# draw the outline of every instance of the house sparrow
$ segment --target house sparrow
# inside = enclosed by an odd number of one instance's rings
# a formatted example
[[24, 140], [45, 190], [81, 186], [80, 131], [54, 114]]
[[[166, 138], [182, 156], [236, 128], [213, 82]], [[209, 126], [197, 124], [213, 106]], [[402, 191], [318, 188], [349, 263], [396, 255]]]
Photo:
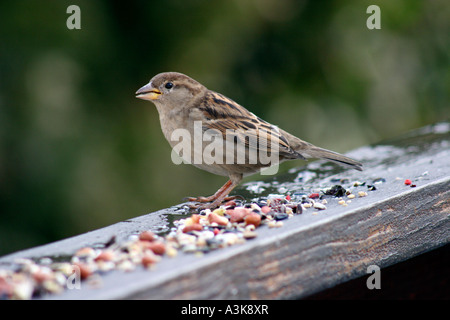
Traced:
[[[230, 180], [213, 195], [208, 197], [188, 198], [188, 200], [196, 202], [195, 208], [213, 208], [219, 206], [223, 201], [228, 199], [227, 195], [238, 185], [244, 176], [256, 173], [260, 169], [282, 161], [309, 158], [321, 158], [333, 161], [361, 171], [362, 164], [341, 154], [314, 146], [261, 119], [234, 101], [220, 94], [210, 90], [195, 80], [183, 74], [174, 72], [166, 72], [154, 76], [148, 84], [139, 89], [135, 97], [153, 102], [158, 110], [162, 131], [173, 150], [178, 149], [178, 153], [186, 162], [194, 165], [199, 168], [215, 174], [227, 176]], [[215, 149], [215, 154], [209, 153], [209, 159], [205, 151], [214, 134], [225, 141], [222, 155]], [[258, 158], [258, 154], [264, 152], [277, 159], [269, 163]], [[178, 138], [183, 134], [183, 142]], [[252, 153], [257, 156], [252, 158]], [[240, 150], [241, 154], [235, 151]]]

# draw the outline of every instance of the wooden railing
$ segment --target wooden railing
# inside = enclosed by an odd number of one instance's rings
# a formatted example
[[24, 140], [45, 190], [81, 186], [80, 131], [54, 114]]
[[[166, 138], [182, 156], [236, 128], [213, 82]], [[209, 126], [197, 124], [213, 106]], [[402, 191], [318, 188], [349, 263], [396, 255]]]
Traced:
[[[263, 225], [256, 229], [257, 236], [234, 245], [216, 249], [201, 255], [180, 250], [176, 256], [170, 257], [166, 252], [152, 268], [139, 267], [127, 272], [114, 269], [97, 275], [96, 281], [82, 280], [80, 289], [66, 289], [56, 294], [46, 294], [35, 297], [41, 299], [289, 299], [306, 297], [358, 277], [371, 275], [375, 271], [406, 260], [449, 243], [450, 239], [450, 123], [442, 123], [420, 129], [384, 144], [364, 147], [350, 153], [364, 164], [364, 172], [339, 171], [333, 173], [331, 177], [326, 174], [330, 166], [312, 164], [322, 172], [310, 188], [334, 185], [339, 178], [346, 190], [351, 189], [355, 197], [327, 197], [326, 210], [309, 208], [284, 220], [282, 227], [274, 228]], [[59, 257], [72, 257], [79, 248], [88, 247], [100, 248], [113, 238], [116, 243], [121, 243], [145, 230], [153, 230], [168, 223], [168, 217], [180, 212], [179, 206], [152, 213], [50, 244], [17, 252], [0, 258], [0, 268], [14, 268], [21, 259], [30, 258], [40, 262], [45, 256], [55, 260]], [[294, 179], [297, 187], [303, 184], [299, 179], [295, 180], [298, 171], [286, 175]], [[248, 183], [241, 188], [243, 192], [250, 188]], [[271, 179], [265, 183], [270, 186], [276, 186]], [[354, 187], [354, 181], [359, 181], [359, 185]], [[310, 165], [303, 170], [312, 170]], [[289, 181], [283, 180], [288, 187]]]

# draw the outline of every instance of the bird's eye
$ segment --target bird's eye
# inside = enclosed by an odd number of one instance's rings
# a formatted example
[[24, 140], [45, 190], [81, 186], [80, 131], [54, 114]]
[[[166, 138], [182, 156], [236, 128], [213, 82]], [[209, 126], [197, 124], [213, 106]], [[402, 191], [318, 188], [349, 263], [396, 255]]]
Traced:
[[168, 82], [165, 84], [165, 88], [168, 89], [174, 88], [172, 87], [174, 86], [172, 82]]

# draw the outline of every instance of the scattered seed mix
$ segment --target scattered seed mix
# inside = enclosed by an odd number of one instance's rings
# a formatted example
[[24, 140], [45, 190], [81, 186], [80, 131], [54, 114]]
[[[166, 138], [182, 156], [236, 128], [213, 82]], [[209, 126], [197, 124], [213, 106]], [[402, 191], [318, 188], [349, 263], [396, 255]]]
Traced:
[[[0, 270], [0, 299], [18, 299], [25, 300], [40, 297], [47, 294], [59, 294], [69, 287], [78, 285], [81, 280], [92, 286], [101, 286], [101, 275], [108, 271], [117, 270], [129, 272], [139, 268], [153, 269], [163, 257], [174, 258], [179, 252], [192, 253], [200, 256], [210, 251], [242, 243], [258, 237], [257, 229], [263, 226], [270, 228], [279, 228], [291, 217], [311, 211], [315, 214], [327, 209], [328, 202], [325, 197], [337, 199], [339, 205], [348, 206], [355, 197], [365, 197], [369, 194], [363, 190], [355, 194], [339, 185], [329, 188], [309, 193], [275, 194], [254, 199], [248, 203], [240, 200], [229, 201], [215, 210], [206, 209], [174, 222], [174, 226], [166, 235], [160, 235], [150, 231], [145, 231], [132, 235], [122, 243], [118, 243], [113, 237], [103, 249], [88, 247], [81, 248], [70, 257], [66, 257], [65, 262], [54, 261], [50, 258], [43, 258], [36, 261], [32, 259], [18, 259], [14, 270], [8, 269]], [[354, 182], [353, 187], [364, 186], [366, 183]], [[373, 185], [367, 185], [368, 191], [377, 190]]]

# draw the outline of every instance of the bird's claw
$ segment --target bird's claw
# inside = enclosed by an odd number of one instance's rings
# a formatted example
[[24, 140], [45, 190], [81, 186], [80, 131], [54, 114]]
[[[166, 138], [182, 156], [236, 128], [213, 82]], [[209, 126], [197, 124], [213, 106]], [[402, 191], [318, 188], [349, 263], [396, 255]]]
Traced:
[[219, 203], [216, 202], [217, 199], [213, 199], [210, 197], [187, 197], [182, 200], [185, 201], [194, 202], [190, 204], [187, 206], [191, 209], [197, 210], [212, 209], [220, 206], [220, 204], [230, 201], [238, 199], [242, 200], [246, 199], [244, 197], [239, 195], [234, 195], [236, 196], [230, 196], [226, 197]]

